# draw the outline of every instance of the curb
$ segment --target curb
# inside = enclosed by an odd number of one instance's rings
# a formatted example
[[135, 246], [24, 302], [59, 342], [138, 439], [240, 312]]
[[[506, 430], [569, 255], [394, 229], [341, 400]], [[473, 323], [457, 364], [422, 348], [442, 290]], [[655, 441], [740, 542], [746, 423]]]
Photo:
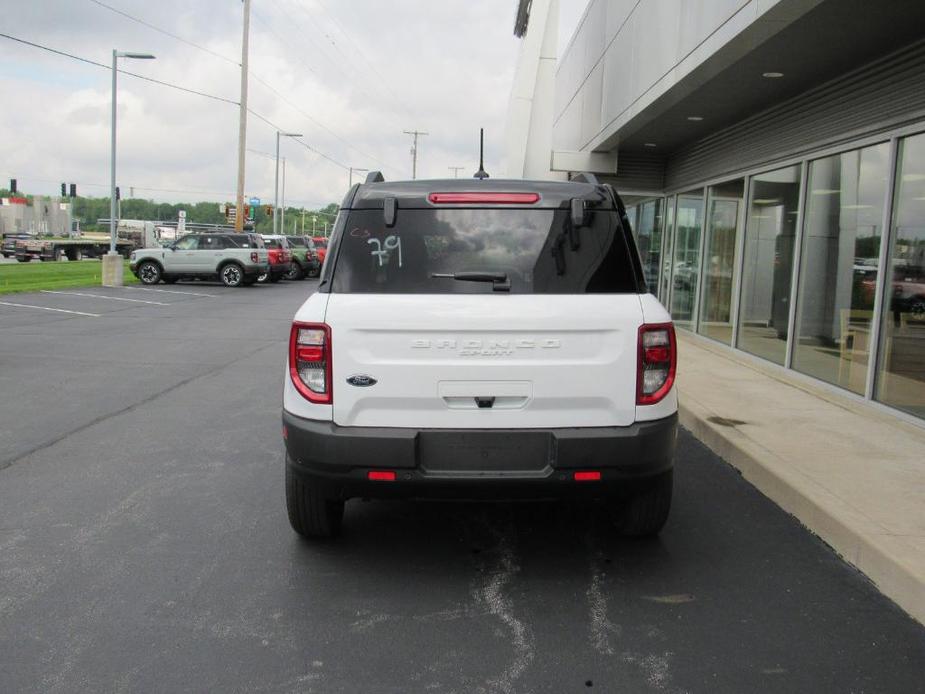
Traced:
[[925, 624], [925, 580], [915, 570], [884, 549], [876, 534], [865, 531], [864, 525], [870, 525], [856, 511], [815, 482], [794, 469], [782, 458], [758, 444], [735, 426], [723, 426], [712, 423], [707, 419], [718, 415], [685, 394], [679, 408], [679, 423], [716, 454], [739, 471], [746, 480], [825, 542], [842, 558], [867, 576], [879, 590], [920, 623]]

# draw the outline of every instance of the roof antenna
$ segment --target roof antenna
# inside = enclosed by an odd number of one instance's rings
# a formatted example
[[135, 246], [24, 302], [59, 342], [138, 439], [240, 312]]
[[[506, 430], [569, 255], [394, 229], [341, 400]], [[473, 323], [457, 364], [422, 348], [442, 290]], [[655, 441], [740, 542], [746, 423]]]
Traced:
[[484, 158], [484, 128], [480, 128], [480, 168], [474, 175], [475, 178], [482, 179], [489, 178], [489, 174], [484, 170], [484, 166], [483, 162]]

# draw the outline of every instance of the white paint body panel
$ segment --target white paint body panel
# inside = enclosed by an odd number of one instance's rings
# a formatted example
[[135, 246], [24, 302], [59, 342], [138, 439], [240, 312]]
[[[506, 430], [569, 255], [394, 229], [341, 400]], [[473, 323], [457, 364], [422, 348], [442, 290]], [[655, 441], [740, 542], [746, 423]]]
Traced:
[[[635, 400], [638, 330], [643, 318], [639, 295], [515, 295], [496, 293], [475, 295], [329, 294], [324, 320], [331, 327], [333, 348], [333, 420], [340, 426], [436, 428], [541, 428], [627, 426], [637, 419]], [[319, 320], [318, 302], [313, 296], [297, 315], [297, 320]], [[358, 373], [377, 379], [373, 387], [354, 387], [345, 380]], [[496, 407], [479, 409], [474, 397], [495, 397]], [[287, 409], [297, 415], [306, 409], [288, 409], [295, 390], [287, 386]]]

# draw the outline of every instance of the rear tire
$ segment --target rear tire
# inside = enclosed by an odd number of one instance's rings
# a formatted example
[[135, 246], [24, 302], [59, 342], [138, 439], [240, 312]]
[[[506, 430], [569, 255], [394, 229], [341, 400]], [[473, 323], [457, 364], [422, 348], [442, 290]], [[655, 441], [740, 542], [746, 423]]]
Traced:
[[244, 269], [239, 265], [233, 262], [227, 264], [222, 267], [219, 273], [222, 283], [228, 287], [238, 287], [242, 285], [244, 280]]
[[290, 271], [285, 275], [285, 279], [292, 281], [296, 281], [304, 279], [305, 274], [301, 266], [298, 262], [293, 261], [290, 265]]
[[292, 472], [287, 463], [285, 477], [287, 510], [290, 523], [294, 531], [307, 538], [333, 538], [341, 532], [344, 510], [344, 501], [327, 498], [316, 488], [304, 482]]
[[617, 528], [622, 535], [630, 537], [647, 537], [657, 535], [667, 521], [671, 505], [673, 485], [673, 470], [661, 474], [636, 491], [615, 509], [614, 518]]
[[150, 261], [144, 261], [138, 266], [137, 275], [142, 283], [148, 285], [153, 285], [158, 283], [161, 279], [162, 275], [162, 271], [160, 267], [156, 262]]

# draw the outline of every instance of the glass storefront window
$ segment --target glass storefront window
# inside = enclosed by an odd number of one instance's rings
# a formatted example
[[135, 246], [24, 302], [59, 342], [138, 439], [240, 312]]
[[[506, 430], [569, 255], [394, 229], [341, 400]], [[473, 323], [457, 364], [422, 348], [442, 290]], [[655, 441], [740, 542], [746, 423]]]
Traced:
[[742, 290], [739, 314], [739, 332], [737, 346], [750, 353], [782, 365], [785, 361], [789, 314], [792, 268], [800, 189], [800, 166], [794, 166], [754, 176], [750, 180], [750, 203], [746, 228]]
[[661, 198], [645, 202], [638, 206], [637, 244], [639, 248], [645, 279], [650, 292], [657, 295], [659, 290], [658, 283], [662, 238], [662, 218], [663, 202]]
[[672, 273], [671, 316], [677, 327], [691, 329], [694, 316], [696, 298], [699, 285], [700, 261], [700, 247], [703, 218], [703, 195], [701, 190], [679, 195], [675, 220], [674, 259]]
[[732, 343], [732, 296], [736, 273], [735, 259], [740, 207], [744, 191], [744, 180], [739, 180], [711, 187], [709, 191], [706, 227], [705, 260], [702, 295], [698, 330], [701, 334], [728, 344]]
[[874, 146], [814, 161], [810, 163], [798, 296], [797, 340], [794, 347], [793, 368], [822, 380], [839, 385], [859, 394], [865, 394], [871, 343], [870, 339], [880, 254], [883, 207], [886, 201], [889, 158], [889, 143]]
[[920, 417], [925, 417], [925, 133], [900, 140], [891, 234], [892, 238], [887, 267], [891, 283], [886, 292], [881, 333], [876, 392], [876, 398], [884, 403]]

